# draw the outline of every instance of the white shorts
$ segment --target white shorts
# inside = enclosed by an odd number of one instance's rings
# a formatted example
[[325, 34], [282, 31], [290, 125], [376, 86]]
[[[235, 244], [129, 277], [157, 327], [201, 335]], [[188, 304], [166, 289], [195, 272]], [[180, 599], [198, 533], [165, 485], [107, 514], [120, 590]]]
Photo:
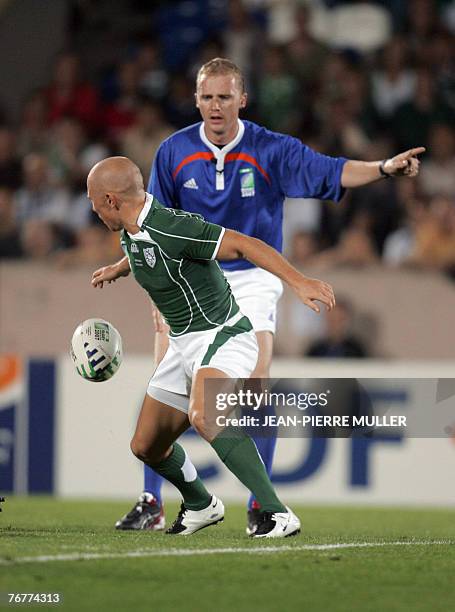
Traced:
[[189, 399], [193, 377], [200, 368], [209, 367], [221, 370], [231, 378], [248, 378], [256, 366], [258, 355], [258, 346], [254, 330], [242, 331], [242, 319], [246, 319], [240, 311], [225, 323], [209, 331], [193, 332], [177, 337], [170, 337], [169, 348], [150, 381], [147, 390], [148, 395], [161, 402], [187, 413], [189, 405]]
[[276, 324], [276, 317], [277, 303], [281, 296], [283, 291], [283, 286], [281, 280], [265, 270], [258, 268], [234, 271], [223, 271], [232, 289], [232, 291], [241, 311], [249, 318], [253, 326], [254, 332], [265, 331], [269, 331], [275, 334]]

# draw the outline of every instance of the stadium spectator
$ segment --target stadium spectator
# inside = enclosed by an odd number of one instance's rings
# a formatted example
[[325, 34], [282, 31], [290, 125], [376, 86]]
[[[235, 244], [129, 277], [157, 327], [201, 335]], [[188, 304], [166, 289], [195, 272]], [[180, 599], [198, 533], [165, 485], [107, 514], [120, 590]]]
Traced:
[[452, 273], [455, 267], [455, 205], [453, 200], [445, 196], [439, 195], [432, 198], [426, 215], [421, 217], [415, 231], [414, 249], [409, 258], [408, 263], [423, 268]]
[[[260, 41], [262, 33], [255, 23], [242, 0], [231, 0], [228, 4], [227, 16], [228, 18], [227, 25], [223, 33], [222, 37], [224, 49], [223, 48], [222, 53], [218, 52], [215, 56], [224, 55], [229, 58], [236, 64], [242, 67], [245, 77], [247, 85], [247, 89], [252, 90], [252, 78], [259, 59], [256, 54], [256, 50]], [[212, 59], [213, 55], [207, 59]]]
[[21, 179], [22, 175], [21, 168], [21, 161], [17, 158], [15, 149], [16, 141], [16, 136], [12, 129], [6, 126], [0, 126], [0, 187], [8, 187], [12, 189], [17, 189], [21, 184]]
[[72, 190], [76, 190], [82, 187], [86, 172], [84, 167], [80, 159], [80, 155], [83, 147], [84, 139], [83, 127], [79, 121], [68, 117], [64, 117], [56, 122], [52, 128], [51, 137], [48, 153], [48, 160], [53, 180], [58, 184], [66, 186]]
[[[353, 217], [361, 210], [367, 211], [371, 221], [370, 233], [376, 252], [381, 254], [385, 238], [389, 233], [397, 228], [401, 218], [401, 211], [398, 204], [397, 192], [399, 191], [401, 181], [380, 181], [375, 183], [361, 187], [357, 190], [348, 192], [342, 210], [338, 211], [332, 209], [323, 211], [327, 218], [328, 213], [338, 213], [339, 233], [349, 226]], [[364, 159], [372, 161], [378, 159], [389, 157], [392, 150], [390, 142], [386, 139], [377, 138], [375, 142], [370, 144], [365, 151]], [[406, 187], [411, 181], [404, 181]]]
[[[352, 68], [352, 62], [348, 53], [338, 52], [333, 52], [327, 57], [324, 69], [319, 75], [320, 83], [319, 95], [320, 94], [322, 101], [334, 98], [342, 94], [344, 86], [348, 79]], [[317, 101], [313, 99], [313, 104]]]
[[353, 308], [349, 301], [338, 297], [336, 307], [331, 311], [326, 313], [326, 334], [324, 338], [316, 341], [309, 346], [305, 354], [307, 357], [328, 358], [364, 358], [368, 356], [368, 352], [362, 341], [352, 332], [353, 312]]
[[291, 240], [291, 245], [289, 251], [289, 259], [298, 269], [303, 269], [310, 263], [312, 258], [315, 256], [319, 249], [319, 244], [317, 236], [313, 233], [301, 230], [294, 233]]
[[22, 112], [18, 134], [18, 152], [22, 157], [32, 152], [46, 152], [48, 144], [49, 132], [47, 124], [47, 108], [46, 93], [41, 89], [32, 92], [26, 100]]
[[404, 201], [405, 213], [399, 228], [389, 234], [385, 240], [383, 252], [383, 261], [390, 266], [395, 267], [408, 265], [416, 246], [416, 231], [418, 227], [425, 215], [425, 208], [423, 202], [417, 199], [410, 199]]
[[63, 226], [69, 213], [70, 193], [66, 187], [54, 187], [51, 181], [48, 161], [44, 155], [32, 153], [23, 158], [23, 166], [24, 186], [17, 193], [17, 217], [21, 225], [27, 220], [38, 219]]
[[155, 100], [164, 100], [168, 93], [169, 83], [169, 75], [162, 62], [160, 51], [158, 45], [155, 41], [148, 40], [140, 46], [137, 55], [137, 62], [140, 76], [139, 81], [139, 86], [142, 93]]
[[367, 71], [360, 61], [350, 66], [347, 77], [341, 84], [342, 88], [342, 94], [352, 121], [356, 123], [371, 143], [373, 134], [378, 135], [378, 116], [374, 109], [371, 97], [369, 80], [367, 76]]
[[178, 129], [180, 129], [198, 121], [199, 115], [194, 103], [194, 89], [193, 82], [185, 74], [176, 74], [171, 77], [169, 96], [166, 101], [165, 109], [167, 120]]
[[301, 5], [296, 8], [295, 20], [296, 32], [295, 36], [287, 45], [287, 53], [290, 65], [293, 73], [302, 85], [304, 94], [310, 91], [318, 85], [323, 70], [326, 62], [329, 56], [329, 50], [324, 44], [314, 38], [310, 30], [309, 26], [311, 14], [310, 8], [306, 5]]
[[[356, 0], [346, 0], [338, 1], [330, 0], [324, 4], [330, 4], [330, 10], [323, 12], [325, 24], [323, 35], [325, 42], [334, 48], [348, 48], [357, 53], [369, 54], [382, 47], [389, 38], [391, 31], [391, 19], [390, 14], [384, 6], [384, 2], [368, 2]], [[318, 10], [321, 14], [321, 6]]]
[[284, 49], [278, 46], [271, 46], [265, 50], [263, 70], [258, 81], [257, 102], [257, 108], [261, 123], [265, 123], [269, 129], [291, 134], [298, 126], [298, 116], [296, 103], [298, 90], [298, 85], [295, 78], [288, 69]]
[[371, 213], [365, 209], [361, 209], [355, 213], [350, 224], [341, 233], [339, 241], [337, 245], [323, 251], [314, 257], [313, 262], [315, 265], [327, 267], [337, 266], [362, 267], [378, 263], [378, 254], [376, 250], [372, 234], [373, 218]]
[[166, 123], [159, 105], [151, 100], [144, 99], [139, 105], [135, 123], [122, 134], [119, 143], [119, 147], [122, 154], [129, 158], [139, 167], [144, 178], [148, 177], [150, 170], [150, 160], [154, 158], [157, 149], [163, 140], [169, 136], [173, 131], [173, 127]]
[[430, 66], [430, 69], [435, 76], [435, 83], [440, 96], [444, 104], [450, 108], [453, 114], [455, 111], [455, 68], [454, 39], [454, 34], [442, 31], [434, 38], [428, 48], [427, 60]]
[[382, 64], [381, 68], [373, 73], [372, 84], [372, 94], [374, 104], [379, 114], [384, 120], [388, 120], [399, 106], [411, 100], [415, 91], [415, 73], [409, 68], [408, 55], [408, 47], [406, 39], [402, 37], [396, 36], [386, 45], [382, 55]]
[[352, 108], [348, 101], [348, 98], [338, 97], [328, 102], [323, 115], [323, 128], [321, 132], [321, 141], [325, 150], [332, 155], [346, 155], [352, 158], [364, 158], [371, 143], [367, 134], [355, 116]]
[[117, 92], [114, 101], [107, 105], [104, 112], [103, 123], [109, 139], [113, 143], [117, 142], [121, 137], [124, 131], [133, 125], [136, 117], [139, 100], [139, 83], [140, 75], [139, 66], [136, 61], [130, 60], [125, 60], [117, 67], [116, 78]]
[[453, 129], [447, 124], [437, 124], [432, 127], [430, 131], [429, 138], [430, 143], [429, 150], [429, 154], [422, 164], [420, 183], [424, 192], [429, 196], [440, 194], [445, 194], [451, 197], [455, 197], [455, 135]]
[[21, 231], [21, 247], [26, 257], [35, 261], [49, 261], [51, 256], [62, 246], [57, 229], [53, 224], [44, 219], [38, 218], [29, 218], [22, 224]]
[[57, 58], [54, 68], [52, 81], [46, 92], [48, 111], [48, 121], [51, 125], [65, 116], [71, 116], [79, 119], [89, 132], [95, 132], [100, 125], [101, 117], [99, 111], [99, 98], [96, 89], [89, 83], [82, 80], [79, 57], [74, 53], [63, 53]]
[[187, 74], [193, 79], [192, 82], [196, 79], [197, 73], [200, 65], [209, 61], [214, 57], [222, 56], [224, 53], [224, 45], [222, 39], [219, 37], [209, 37], [200, 48], [194, 59], [190, 64], [187, 70]]
[[18, 258], [22, 256], [22, 252], [19, 229], [15, 217], [15, 206], [13, 194], [13, 190], [5, 186], [0, 186], [0, 259], [5, 258]]
[[[313, 88], [313, 92], [310, 98], [314, 113], [321, 124], [321, 138], [325, 153], [330, 151], [331, 142], [337, 139], [330, 134], [330, 129], [325, 124], [328, 119], [335, 127], [338, 119], [330, 114], [338, 112], [336, 105], [340, 105], [340, 110], [347, 118], [343, 121], [343, 116], [338, 123], [345, 127], [346, 136], [344, 136], [348, 145], [352, 147], [352, 140], [356, 149], [360, 146], [355, 142], [360, 140], [362, 147], [367, 146], [369, 141], [377, 132], [378, 117], [372, 102], [369, 81], [366, 77], [366, 72], [359, 58], [346, 52], [344, 53], [333, 53], [327, 57], [323, 70], [320, 74], [320, 85]], [[342, 140], [338, 144], [338, 150], [344, 146]], [[307, 88], [303, 88], [303, 94], [306, 95]], [[354, 131], [354, 136], [349, 135]], [[342, 130], [338, 127], [337, 132]]]
[[91, 225], [95, 218], [87, 203], [85, 180], [87, 174], [93, 164], [106, 157], [109, 153], [109, 149], [101, 142], [94, 140], [88, 140], [84, 127], [79, 120], [67, 117], [60, 120], [53, 125], [48, 152], [48, 161], [53, 183], [68, 192], [69, 196], [68, 210], [64, 222], [64, 227], [72, 234]]
[[451, 116], [450, 109], [437, 99], [435, 88], [435, 81], [430, 71], [426, 68], [421, 68], [417, 71], [416, 86], [416, 90], [413, 99], [399, 106], [396, 111], [393, 117], [393, 131], [394, 137], [399, 147], [408, 148], [413, 146], [417, 142], [422, 143], [422, 146], [429, 146], [429, 132], [434, 124], [439, 122], [449, 121]]
[[48, 149], [48, 158], [53, 178], [57, 183], [65, 185], [75, 192], [85, 191], [85, 178], [92, 165], [107, 156], [110, 151], [104, 144], [93, 139], [89, 140], [83, 125], [80, 121], [74, 118], [65, 117], [54, 124], [51, 133], [51, 138]]
[[[56, 264], [61, 267], [69, 267], [81, 265], [97, 265], [108, 259], [115, 258], [121, 256], [121, 251], [117, 237], [110, 235], [103, 226], [97, 224], [82, 229], [76, 232], [75, 237], [75, 245], [56, 254], [55, 259]], [[87, 198], [85, 198], [85, 207], [88, 208], [87, 204]]]
[[438, 22], [438, 12], [435, 0], [408, 0], [406, 4], [407, 12], [407, 37], [411, 49], [419, 62], [424, 62], [427, 56], [428, 48], [440, 32], [440, 26]]
[[289, 198], [285, 200], [285, 213], [283, 221], [283, 244], [287, 255], [291, 254], [293, 237], [298, 232], [303, 232], [309, 234], [319, 235], [321, 232], [321, 223], [323, 204], [321, 200], [309, 198]]

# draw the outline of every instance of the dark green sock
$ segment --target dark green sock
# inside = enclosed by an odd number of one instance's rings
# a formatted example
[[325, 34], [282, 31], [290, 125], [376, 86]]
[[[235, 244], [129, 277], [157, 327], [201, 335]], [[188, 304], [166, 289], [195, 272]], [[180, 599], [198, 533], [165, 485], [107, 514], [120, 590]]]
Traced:
[[185, 507], [191, 510], [201, 510], [207, 507], [210, 503], [212, 497], [205, 487], [198, 475], [195, 468], [189, 459], [184, 450], [177, 442], [174, 442], [171, 454], [165, 459], [158, 464], [151, 466], [155, 471], [177, 487], [181, 493], [183, 498]]
[[287, 512], [285, 506], [281, 503], [276, 494], [253, 440], [247, 435], [224, 431], [215, 438], [211, 444], [215, 451], [226, 466], [253, 494], [261, 506], [261, 510], [275, 512]]

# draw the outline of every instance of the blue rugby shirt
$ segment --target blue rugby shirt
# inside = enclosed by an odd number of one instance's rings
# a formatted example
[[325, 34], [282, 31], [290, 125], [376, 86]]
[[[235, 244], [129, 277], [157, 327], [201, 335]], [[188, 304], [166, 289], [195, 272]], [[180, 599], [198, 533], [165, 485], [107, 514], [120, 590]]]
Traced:
[[[285, 197], [325, 199], [339, 201], [344, 193], [341, 183], [341, 174], [346, 159], [330, 157], [316, 152], [294, 137], [273, 132], [251, 122], [239, 120], [239, 130], [236, 138], [221, 149], [207, 140], [202, 123], [194, 124], [175, 133], [160, 145], [152, 168], [148, 189], [163, 205], [201, 214], [206, 220], [260, 239], [282, 252], [282, 234], [283, 204]], [[220, 263], [225, 270], [239, 270], [255, 267], [244, 259]]]

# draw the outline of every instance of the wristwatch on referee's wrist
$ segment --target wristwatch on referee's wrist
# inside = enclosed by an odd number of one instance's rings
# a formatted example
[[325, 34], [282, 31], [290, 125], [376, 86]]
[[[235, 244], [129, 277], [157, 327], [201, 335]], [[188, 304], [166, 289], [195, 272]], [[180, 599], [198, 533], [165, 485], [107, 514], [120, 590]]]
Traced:
[[389, 160], [385, 159], [381, 161], [379, 165], [379, 171], [381, 176], [385, 178], [391, 178], [392, 175], [386, 172], [384, 167], [386, 162]]

